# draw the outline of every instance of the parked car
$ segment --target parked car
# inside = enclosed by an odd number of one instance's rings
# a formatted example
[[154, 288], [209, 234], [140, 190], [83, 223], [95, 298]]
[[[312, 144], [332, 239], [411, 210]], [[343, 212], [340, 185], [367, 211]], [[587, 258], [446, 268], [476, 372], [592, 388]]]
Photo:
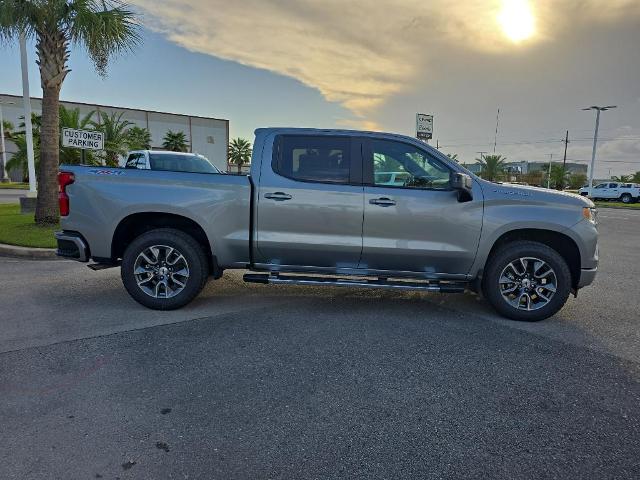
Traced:
[[[593, 193], [590, 197], [594, 200], [618, 200], [624, 203], [632, 203], [640, 200], [640, 184], [613, 182], [606, 182], [596, 185], [593, 189]], [[589, 196], [589, 186], [584, 186], [579, 190], [579, 194], [583, 196]]]
[[[59, 176], [62, 231], [57, 233], [58, 255], [86, 262], [92, 258], [94, 270], [120, 265], [123, 284], [133, 299], [152, 309], [176, 309], [195, 299], [209, 278], [219, 279], [225, 269], [248, 269], [244, 281], [271, 284], [329, 285], [444, 292], [482, 291], [491, 305], [504, 316], [517, 320], [538, 321], [556, 313], [571, 294], [593, 282], [598, 264], [597, 232], [594, 203], [581, 196], [532, 187], [500, 185], [480, 179], [430, 146], [412, 138], [390, 134], [337, 130], [269, 128], [256, 130], [250, 176], [237, 176], [148, 169], [61, 166]], [[403, 172], [402, 185], [389, 185], [389, 172]]]
[[129, 152], [126, 158], [122, 160], [120, 167], [131, 169], [156, 170], [180, 172], [203, 173], [223, 173], [205, 157], [199, 154], [157, 150], [138, 150]]

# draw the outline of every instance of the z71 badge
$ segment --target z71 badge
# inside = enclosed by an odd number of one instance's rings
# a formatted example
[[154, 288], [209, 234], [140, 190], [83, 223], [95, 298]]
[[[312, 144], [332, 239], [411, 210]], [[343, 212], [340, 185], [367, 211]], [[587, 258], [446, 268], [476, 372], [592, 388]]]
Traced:
[[88, 171], [89, 174], [100, 175], [120, 175], [125, 174], [123, 173], [125, 172], [116, 170], [98, 169], [93, 169]]

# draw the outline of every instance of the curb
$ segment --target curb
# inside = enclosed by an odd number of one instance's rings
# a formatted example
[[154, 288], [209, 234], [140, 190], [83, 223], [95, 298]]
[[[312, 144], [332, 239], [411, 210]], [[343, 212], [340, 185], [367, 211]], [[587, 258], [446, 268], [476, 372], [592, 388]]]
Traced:
[[16, 246], [0, 243], [0, 256], [19, 258], [38, 260], [45, 260], [60, 259], [56, 255], [56, 249], [48, 248], [40, 248]]

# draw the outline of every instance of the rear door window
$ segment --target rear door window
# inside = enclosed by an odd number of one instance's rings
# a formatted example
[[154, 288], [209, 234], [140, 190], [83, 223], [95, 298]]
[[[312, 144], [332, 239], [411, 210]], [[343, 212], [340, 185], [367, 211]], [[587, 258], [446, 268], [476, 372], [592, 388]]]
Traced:
[[275, 172], [282, 176], [299, 181], [310, 182], [346, 184], [350, 183], [351, 173], [351, 141], [350, 137], [330, 136], [304, 136], [286, 135], [280, 137], [277, 142], [272, 165]]

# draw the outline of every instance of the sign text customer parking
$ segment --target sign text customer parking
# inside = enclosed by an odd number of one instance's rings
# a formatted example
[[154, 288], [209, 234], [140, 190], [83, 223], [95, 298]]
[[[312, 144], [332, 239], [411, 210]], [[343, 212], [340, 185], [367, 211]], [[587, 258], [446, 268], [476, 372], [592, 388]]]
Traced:
[[102, 132], [90, 131], [67, 128], [62, 128], [62, 146], [75, 148], [97, 150], [102, 150], [104, 146], [104, 135]]

